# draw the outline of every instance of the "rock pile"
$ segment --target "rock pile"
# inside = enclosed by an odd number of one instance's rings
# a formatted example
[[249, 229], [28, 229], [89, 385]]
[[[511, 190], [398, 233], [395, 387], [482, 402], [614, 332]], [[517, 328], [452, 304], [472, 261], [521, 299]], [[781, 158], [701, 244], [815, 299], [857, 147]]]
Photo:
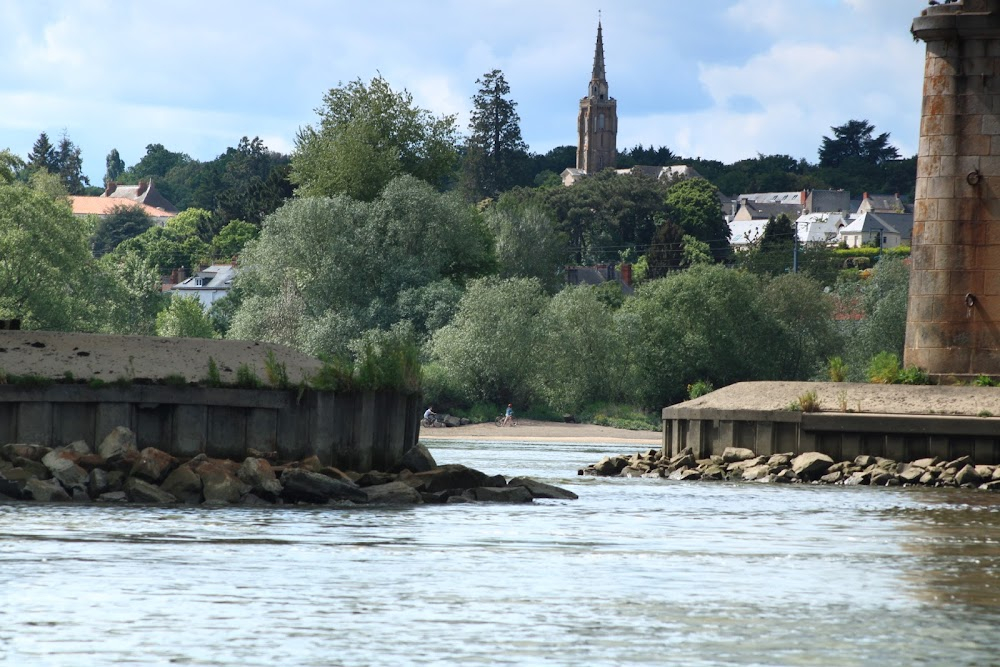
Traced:
[[537, 498], [576, 499], [572, 492], [527, 478], [492, 476], [459, 464], [438, 466], [429, 451], [422, 444], [410, 449], [392, 472], [346, 472], [321, 464], [316, 456], [299, 461], [279, 463], [270, 455], [252, 451], [242, 462], [209, 458], [203, 454], [184, 461], [151, 446], [138, 451], [135, 436], [128, 428], [118, 427], [99, 444], [95, 453], [86, 442], [78, 441], [64, 447], [51, 448], [35, 444], [7, 444], [0, 447], [0, 501], [11, 500], [150, 503], [159, 504], [175, 503], [217, 505], [234, 504], [254, 505], [307, 503], [394, 504], [445, 503], [484, 501], [499, 502], [530, 502]]
[[578, 471], [580, 475], [662, 478], [673, 480], [719, 480], [785, 483], [801, 482], [852, 485], [897, 486], [907, 485], [944, 486], [1000, 490], [1000, 465], [977, 465], [968, 455], [947, 462], [938, 458], [925, 458], [908, 462], [899, 462], [886, 458], [862, 455], [851, 461], [835, 462], [830, 456], [817, 452], [808, 452], [797, 455], [789, 453], [758, 457], [751, 449], [728, 447], [721, 454], [697, 460], [689, 447], [673, 457], [666, 457], [660, 450], [652, 449], [629, 456], [623, 455], [605, 457], [595, 464]]

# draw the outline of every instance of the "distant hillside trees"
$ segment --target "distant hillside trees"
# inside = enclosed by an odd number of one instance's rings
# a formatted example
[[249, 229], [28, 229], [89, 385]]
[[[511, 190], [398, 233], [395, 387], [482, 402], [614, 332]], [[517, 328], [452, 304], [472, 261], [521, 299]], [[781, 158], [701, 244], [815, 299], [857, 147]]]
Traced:
[[236, 147], [231, 147], [212, 161], [200, 162], [183, 153], [170, 151], [161, 144], [151, 144], [146, 147], [146, 154], [135, 164], [119, 174], [118, 182], [131, 183], [152, 179], [158, 191], [181, 211], [190, 208], [199, 208], [212, 212], [212, 229], [216, 232], [235, 218], [257, 225], [292, 195], [292, 186], [289, 180], [290, 158], [268, 149], [258, 136], [252, 139], [243, 136]]
[[90, 185], [89, 179], [82, 173], [82, 160], [80, 148], [71, 141], [68, 134], [64, 131], [59, 141], [58, 147], [52, 145], [46, 133], [42, 132], [33, 145], [32, 150], [28, 156], [26, 166], [27, 172], [46, 172], [56, 175], [67, 193], [73, 195], [84, 194], [86, 186]]
[[153, 220], [146, 214], [141, 206], [123, 200], [122, 204], [115, 205], [111, 210], [109, 215], [103, 216], [98, 222], [92, 238], [92, 245], [94, 254], [99, 257], [114, 250], [121, 243], [127, 240], [141, 235], [153, 226]]
[[865, 163], [877, 165], [900, 157], [898, 150], [889, 143], [889, 132], [882, 133], [873, 137], [875, 126], [866, 120], [849, 120], [844, 125], [832, 127], [833, 138], [823, 136], [819, 151], [819, 164], [823, 167], [837, 167], [849, 160], [855, 160]]

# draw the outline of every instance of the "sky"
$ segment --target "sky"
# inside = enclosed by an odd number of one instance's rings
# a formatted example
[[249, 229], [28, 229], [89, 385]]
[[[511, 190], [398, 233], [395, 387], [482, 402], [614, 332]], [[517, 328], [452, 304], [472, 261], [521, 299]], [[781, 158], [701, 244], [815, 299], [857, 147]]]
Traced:
[[270, 149], [291, 154], [299, 128], [315, 123], [324, 92], [345, 82], [382, 75], [395, 90], [408, 89], [417, 105], [436, 114], [455, 114], [464, 134], [478, 77], [496, 68], [504, 72], [520, 116], [522, 135], [534, 153], [576, 143], [576, 115], [591, 76], [599, 11], [602, 22], [609, 93], [618, 100], [618, 148], [665, 145], [679, 155], [731, 162], [761, 154], [785, 154], [815, 162], [822, 137], [850, 119], [867, 119], [906, 157], [917, 151], [924, 47], [908, 34], [912, 20], [926, 4], [923, 0], [618, 0], [614, 4], [595, 0], [179, 0], [155, 3], [133, 0], [0, 0], [0, 145], [25, 158], [41, 131], [55, 144], [64, 133], [82, 150], [84, 170], [94, 184], [101, 184], [109, 151], [116, 148], [127, 165], [136, 163], [154, 142], [202, 161], [212, 160], [245, 137], [259, 136]]

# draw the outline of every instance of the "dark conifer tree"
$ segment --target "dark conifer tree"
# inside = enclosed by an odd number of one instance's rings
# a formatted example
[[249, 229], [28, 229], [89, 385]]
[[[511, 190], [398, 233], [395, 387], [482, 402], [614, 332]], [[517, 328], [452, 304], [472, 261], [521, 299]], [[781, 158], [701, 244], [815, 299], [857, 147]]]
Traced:
[[471, 199], [477, 200], [487, 197], [494, 197], [520, 183], [525, 179], [528, 158], [526, 145], [522, 138], [516, 109], [517, 103], [509, 99], [510, 87], [500, 70], [494, 69], [476, 81], [480, 90], [472, 97], [473, 107], [469, 127], [471, 131], [463, 167], [463, 186]]
[[56, 150], [51, 144], [46, 132], [42, 132], [33, 145], [32, 150], [27, 159], [28, 167], [33, 170], [44, 170], [50, 172], [57, 172], [57, 165]]

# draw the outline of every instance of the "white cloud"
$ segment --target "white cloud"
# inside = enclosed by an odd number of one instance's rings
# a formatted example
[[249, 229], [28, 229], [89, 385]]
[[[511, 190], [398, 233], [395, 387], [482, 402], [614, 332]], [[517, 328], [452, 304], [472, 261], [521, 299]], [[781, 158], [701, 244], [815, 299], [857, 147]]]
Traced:
[[[292, 0], [281, 6], [257, 0], [175, 0], [151, 10], [148, 5], [100, 0], [50, 0], [45, 3], [0, 2], [0, 128], [13, 151], [25, 155], [41, 130], [57, 137], [63, 127], [83, 150], [85, 168], [93, 176], [103, 173], [103, 157], [115, 146], [130, 164], [141, 157], [147, 144], [157, 143], [210, 160], [244, 136], [260, 135], [273, 150], [290, 150], [297, 128], [313, 122], [324, 92], [341, 81], [368, 80], [380, 70], [394, 88], [411, 90], [418, 105], [438, 113], [457, 113], [460, 130], [465, 131], [476, 78], [495, 67], [503, 70], [518, 106], [525, 138], [536, 152], [576, 141], [575, 110], [589, 78], [599, 0], [500, 0], [400, 3], [387, 0]], [[909, 38], [909, 22], [919, 10], [910, 0], [722, 0], [706, 3], [635, 0], [618, 7], [604, 9], [605, 44], [611, 88], [619, 102], [620, 146], [666, 144], [676, 152], [729, 161], [764, 153], [785, 153], [813, 160], [822, 134], [851, 118], [868, 118], [905, 153], [915, 153], [923, 49]]]

